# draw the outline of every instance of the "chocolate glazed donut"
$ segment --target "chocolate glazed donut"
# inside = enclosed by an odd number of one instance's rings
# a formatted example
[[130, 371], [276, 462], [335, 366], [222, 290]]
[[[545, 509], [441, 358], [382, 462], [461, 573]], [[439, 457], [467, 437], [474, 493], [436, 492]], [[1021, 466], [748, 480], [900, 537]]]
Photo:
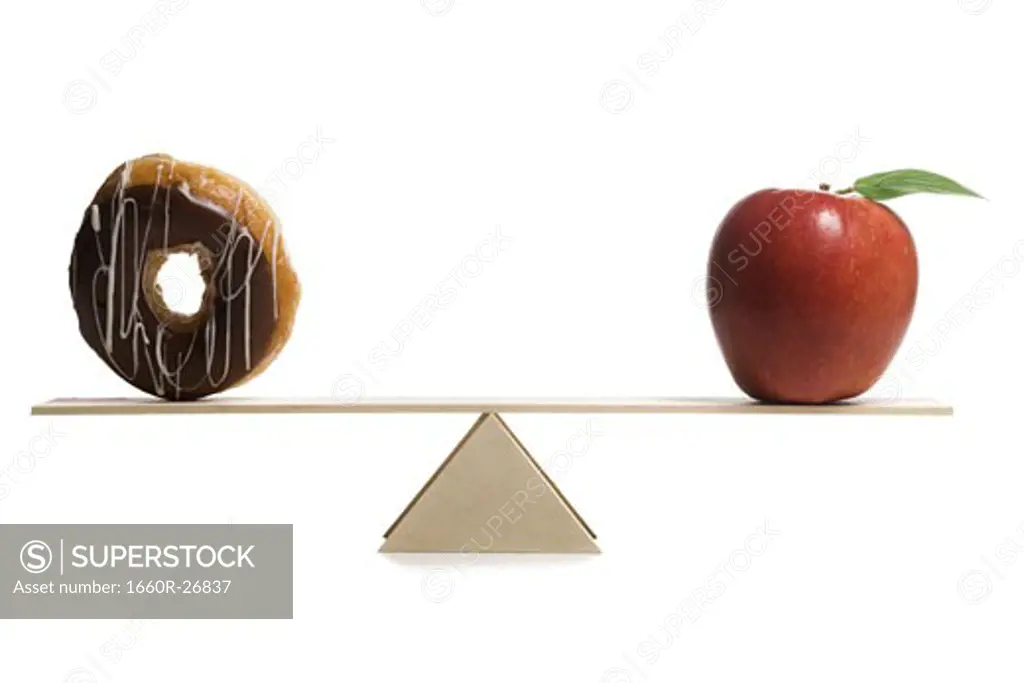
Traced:
[[[264, 371], [285, 344], [292, 330], [301, 288], [285, 253], [278, 222], [268, 204], [248, 185], [217, 170], [159, 155], [146, 156], [123, 164], [108, 177], [85, 212], [70, 261], [70, 289], [82, 336], [101, 358], [129, 383], [149, 394], [171, 400], [194, 400], [241, 384]], [[170, 254], [194, 254], [206, 287], [198, 312], [188, 315], [172, 310], [164, 300], [156, 276]]]

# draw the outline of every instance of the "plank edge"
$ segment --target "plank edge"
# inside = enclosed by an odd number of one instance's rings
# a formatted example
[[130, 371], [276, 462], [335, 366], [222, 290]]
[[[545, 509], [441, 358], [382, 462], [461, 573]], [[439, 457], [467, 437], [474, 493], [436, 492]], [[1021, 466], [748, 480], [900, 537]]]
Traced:
[[765, 404], [737, 398], [685, 398], [506, 399], [390, 399], [347, 404], [326, 399], [215, 399], [193, 402], [174, 402], [149, 399], [58, 399], [31, 405], [31, 416], [87, 416], [261, 414], [466, 413], [678, 414], [707, 415], [799, 415], [954, 416], [954, 407], [929, 399], [904, 400], [893, 403], [870, 402], [816, 405]]

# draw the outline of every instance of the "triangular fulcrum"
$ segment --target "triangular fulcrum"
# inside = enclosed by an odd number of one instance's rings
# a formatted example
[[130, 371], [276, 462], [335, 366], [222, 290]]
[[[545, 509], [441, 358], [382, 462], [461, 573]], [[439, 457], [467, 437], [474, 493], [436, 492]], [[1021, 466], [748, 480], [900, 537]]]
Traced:
[[385, 534], [381, 552], [535, 553], [598, 553], [594, 534], [498, 415], [488, 412], [482, 415]]

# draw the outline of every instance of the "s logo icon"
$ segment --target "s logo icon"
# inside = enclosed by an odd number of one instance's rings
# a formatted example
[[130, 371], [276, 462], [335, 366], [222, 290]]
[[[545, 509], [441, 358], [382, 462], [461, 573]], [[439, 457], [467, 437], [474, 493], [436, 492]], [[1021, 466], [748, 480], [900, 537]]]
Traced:
[[39, 574], [44, 572], [49, 568], [52, 563], [52, 552], [49, 546], [45, 542], [34, 540], [25, 544], [22, 548], [20, 554], [20, 560], [23, 567], [27, 572], [34, 574]]

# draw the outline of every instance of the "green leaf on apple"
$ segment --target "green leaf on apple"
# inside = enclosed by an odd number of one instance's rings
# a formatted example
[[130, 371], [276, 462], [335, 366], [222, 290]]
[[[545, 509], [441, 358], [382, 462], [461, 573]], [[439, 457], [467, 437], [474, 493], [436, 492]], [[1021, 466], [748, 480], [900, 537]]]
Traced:
[[971, 190], [951, 179], [941, 175], [917, 169], [904, 169], [880, 173], [858, 179], [852, 187], [839, 191], [839, 195], [854, 192], [874, 201], [881, 201], [918, 193], [925, 193], [970, 196], [982, 198], [979, 194]]

